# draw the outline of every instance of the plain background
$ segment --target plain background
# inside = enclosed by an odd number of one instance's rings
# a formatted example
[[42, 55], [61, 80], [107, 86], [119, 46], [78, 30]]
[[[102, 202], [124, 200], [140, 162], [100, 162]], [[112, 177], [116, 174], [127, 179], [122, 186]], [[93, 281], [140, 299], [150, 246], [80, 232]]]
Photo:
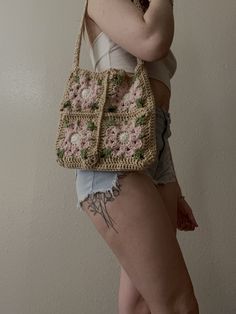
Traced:
[[[36, 0], [0, 1], [0, 141], [1, 145], [0, 182], [0, 313], [5, 314], [99, 314], [116, 313], [119, 272], [118, 262], [85, 214], [76, 209], [75, 175], [73, 170], [60, 167], [56, 162], [54, 144], [59, 105], [67, 77], [72, 64], [72, 56], [84, 1]], [[236, 286], [235, 279], [236, 254], [235, 247], [236, 137], [236, 105], [235, 101], [236, 57], [236, 4], [235, 0], [183, 1], [176, 0], [174, 8], [175, 16], [175, 37], [171, 48], [178, 61], [177, 71], [172, 81], [172, 96], [170, 109], [172, 120], [172, 135], [170, 141], [177, 173], [184, 194], [191, 205], [199, 225], [195, 232], [178, 232], [178, 238], [190, 273], [192, 278], [202, 314], [232, 314], [236, 312], [235, 297]], [[91, 66], [83, 41], [81, 66], [87, 68]]]

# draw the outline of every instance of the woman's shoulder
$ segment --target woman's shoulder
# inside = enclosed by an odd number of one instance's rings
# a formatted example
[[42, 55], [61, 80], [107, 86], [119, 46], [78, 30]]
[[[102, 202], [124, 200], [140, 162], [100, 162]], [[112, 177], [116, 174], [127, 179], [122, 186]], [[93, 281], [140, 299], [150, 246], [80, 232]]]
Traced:
[[130, 53], [146, 61], [152, 61], [155, 56], [160, 53], [158, 47], [159, 39], [159, 33], [157, 32], [150, 34], [150, 29], [144, 25], [142, 14], [137, 8], [135, 4], [131, 1], [123, 0], [88, 0], [87, 15], [88, 35], [90, 42], [101, 32], [105, 33], [112, 41]]

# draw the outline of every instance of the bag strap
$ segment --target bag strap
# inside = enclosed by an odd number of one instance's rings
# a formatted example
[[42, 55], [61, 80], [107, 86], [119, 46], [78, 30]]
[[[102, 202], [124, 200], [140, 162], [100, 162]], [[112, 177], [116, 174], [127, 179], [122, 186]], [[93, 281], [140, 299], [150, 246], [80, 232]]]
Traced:
[[[76, 42], [74, 54], [73, 63], [73, 70], [77, 69], [75, 68], [78, 67], [79, 67], [80, 55], [81, 46], [82, 36], [83, 31], [84, 33], [85, 27], [85, 18], [88, 2], [88, 0], [85, 0], [85, 3], [82, 12], [82, 16], [79, 28], [79, 32], [77, 41]], [[143, 12], [143, 10], [139, 2], [139, 0], [135, 0], [133, 1], [137, 8]], [[137, 61], [137, 66], [143, 64], [144, 64], [144, 62], [143, 60], [136, 57]]]

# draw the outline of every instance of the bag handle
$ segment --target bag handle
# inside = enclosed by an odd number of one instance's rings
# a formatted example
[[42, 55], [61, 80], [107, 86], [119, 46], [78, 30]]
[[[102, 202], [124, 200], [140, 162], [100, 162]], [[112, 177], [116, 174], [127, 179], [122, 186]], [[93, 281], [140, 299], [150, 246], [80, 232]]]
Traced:
[[[85, 16], [87, 8], [88, 2], [88, 0], [85, 0], [85, 3], [82, 12], [82, 18], [80, 23], [79, 32], [78, 38], [76, 42], [74, 54], [73, 63], [73, 71], [75, 70], [78, 65], [79, 67], [80, 55], [81, 46], [82, 36], [82, 32], [84, 31], [85, 27]], [[143, 10], [139, 2], [139, 0], [135, 0], [133, 1], [137, 8], [143, 12]], [[135, 69], [135, 71], [137, 67], [144, 64], [143, 60], [136, 57], [137, 61], [137, 65]]]

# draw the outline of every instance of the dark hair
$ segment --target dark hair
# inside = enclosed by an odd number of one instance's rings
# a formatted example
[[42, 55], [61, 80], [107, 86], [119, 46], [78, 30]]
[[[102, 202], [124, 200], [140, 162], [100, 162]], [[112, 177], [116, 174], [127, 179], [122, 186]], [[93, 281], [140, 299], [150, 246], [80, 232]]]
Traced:
[[[147, 0], [139, 0], [139, 2], [141, 5], [144, 12], [148, 9], [150, 2]], [[132, 2], [135, 0], [131, 0]]]

